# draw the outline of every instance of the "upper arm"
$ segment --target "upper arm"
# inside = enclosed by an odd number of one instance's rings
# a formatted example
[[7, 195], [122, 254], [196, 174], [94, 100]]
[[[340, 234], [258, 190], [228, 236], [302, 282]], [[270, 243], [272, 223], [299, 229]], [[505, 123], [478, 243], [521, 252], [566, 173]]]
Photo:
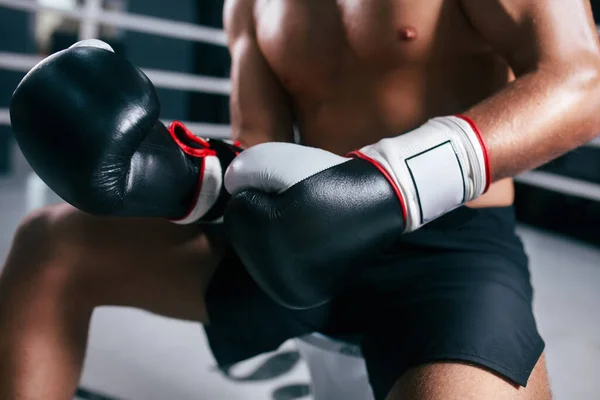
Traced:
[[257, 42], [254, 26], [254, 1], [248, 0], [227, 0], [224, 7], [224, 24], [228, 40], [228, 45], [231, 56], [231, 79], [232, 87], [230, 99], [231, 122], [233, 138], [240, 141], [245, 147], [268, 141], [293, 141], [293, 125], [292, 112], [287, 95], [263, 56]]
[[517, 76], [536, 69], [546, 62], [554, 63], [558, 62], [571, 64], [593, 60], [597, 65], [598, 49], [597, 33], [591, 12], [589, 0], [461, 0], [466, 13], [474, 27], [492, 47], [508, 61]]

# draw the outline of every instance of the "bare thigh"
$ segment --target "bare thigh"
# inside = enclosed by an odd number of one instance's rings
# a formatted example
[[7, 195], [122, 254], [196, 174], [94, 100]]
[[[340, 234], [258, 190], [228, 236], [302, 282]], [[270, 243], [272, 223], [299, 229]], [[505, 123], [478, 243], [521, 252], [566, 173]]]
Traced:
[[81, 212], [67, 205], [59, 205], [46, 208], [29, 217], [17, 235], [6, 265], [4, 283], [8, 285], [12, 274], [16, 279], [29, 271], [47, 286], [57, 285], [70, 292], [77, 292], [81, 301], [87, 300], [92, 306], [113, 305], [133, 307], [175, 318], [203, 321], [208, 320], [204, 302], [204, 295], [210, 279], [222, 256], [223, 244], [221, 239], [208, 235], [198, 226], [182, 226], [160, 219], [132, 219], [95, 217]]
[[435, 363], [423, 365], [407, 371], [396, 383], [389, 395], [387, 400], [468, 400], [472, 399], [499, 400], [548, 400], [552, 398], [544, 355], [543, 354], [534, 369], [525, 388], [515, 385], [492, 373], [479, 367], [462, 363]]

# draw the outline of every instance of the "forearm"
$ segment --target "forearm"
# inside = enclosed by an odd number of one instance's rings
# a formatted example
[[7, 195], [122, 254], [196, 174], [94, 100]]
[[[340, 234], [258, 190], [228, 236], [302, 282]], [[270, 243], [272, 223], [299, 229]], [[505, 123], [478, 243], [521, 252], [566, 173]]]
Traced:
[[482, 138], [488, 150], [491, 172], [494, 181], [514, 176], [539, 166], [591, 140], [600, 133], [600, 70], [594, 62], [589, 62], [590, 66], [541, 67], [535, 71], [521, 76], [501, 91], [470, 109], [464, 114], [475, 121], [480, 130]]
[[600, 119], [597, 112], [600, 108], [600, 75], [597, 68], [560, 69], [555, 68], [539, 68], [534, 72], [523, 74], [504, 89], [459, 116], [444, 116], [432, 119], [414, 130], [393, 138], [387, 138], [352, 153], [356, 157], [362, 158], [372, 163], [387, 176], [402, 204], [407, 230], [411, 231], [449, 211], [482, 195], [492, 182], [517, 175], [542, 164], [587, 142], [600, 132]]

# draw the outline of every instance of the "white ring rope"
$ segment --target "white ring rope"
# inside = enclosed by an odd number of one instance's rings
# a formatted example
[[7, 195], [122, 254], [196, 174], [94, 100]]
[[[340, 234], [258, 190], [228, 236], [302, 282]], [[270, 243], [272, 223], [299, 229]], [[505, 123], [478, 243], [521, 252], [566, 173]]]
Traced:
[[[189, 129], [197, 135], [202, 137], [206, 137], [223, 139], [227, 139], [231, 137], [231, 129], [229, 125], [186, 121], [182, 121]], [[8, 109], [0, 109], [0, 125], [10, 125], [10, 117]], [[164, 119], [162, 121], [165, 125], [169, 125], [173, 121]]]
[[24, 54], [8, 52], [0, 52], [0, 69], [4, 69], [23, 72], [27, 72], [40, 61], [44, 58], [36, 55]]
[[38, 4], [35, 0], [0, 0], [0, 6], [25, 11], [35, 12], [42, 11], [51, 11], [64, 16], [77, 20], [83, 20], [89, 18], [93, 18], [97, 23], [134, 31], [187, 40], [208, 43], [221, 46], [226, 46], [226, 37], [223, 30], [201, 26], [190, 23], [145, 16], [131, 13], [111, 11], [100, 9], [97, 10], [97, 14], [89, 15], [81, 6], [71, 10], [66, 10], [61, 8]]
[[0, 125], [10, 125], [10, 121], [9, 110], [7, 109], [0, 109]]
[[600, 185], [576, 179], [541, 171], [531, 171], [515, 178], [516, 181], [523, 184], [540, 188], [563, 194], [590, 200], [600, 203]]
[[48, 5], [44, 4], [40, 4], [35, 0], [0, 0], [0, 6], [17, 10], [34, 12], [43, 11], [51, 11], [62, 16], [78, 20], [82, 18], [82, 13], [80, 7], [73, 9], [67, 9], [59, 7], [55, 7]]
[[587, 144], [586, 146], [600, 148], [600, 137], [597, 137]]
[[101, 13], [102, 13], [102, 0], [86, 0], [81, 7], [82, 17], [79, 27], [79, 40], [92, 39], [99, 37], [100, 29], [100, 25], [95, 17]]
[[[169, 71], [142, 68], [145, 74], [149, 77], [156, 87], [179, 90], [207, 93], [226, 95], [230, 95], [231, 87], [230, 80], [225, 78], [219, 78]], [[44, 58], [40, 56], [6, 52], [0, 52], [0, 69], [5, 69], [23, 72], [27, 72], [34, 66]]]

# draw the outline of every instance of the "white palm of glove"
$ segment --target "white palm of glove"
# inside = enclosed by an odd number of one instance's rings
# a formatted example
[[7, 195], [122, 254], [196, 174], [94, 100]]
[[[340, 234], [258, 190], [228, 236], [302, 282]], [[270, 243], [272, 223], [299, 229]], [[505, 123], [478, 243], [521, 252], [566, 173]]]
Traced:
[[246, 150], [237, 157], [230, 165], [225, 174], [224, 182], [226, 190], [232, 195], [248, 189], [254, 189], [266, 193], [275, 193], [280, 194], [304, 179], [335, 166], [351, 160], [321, 149], [288, 143], [271, 142], [257, 145]]

